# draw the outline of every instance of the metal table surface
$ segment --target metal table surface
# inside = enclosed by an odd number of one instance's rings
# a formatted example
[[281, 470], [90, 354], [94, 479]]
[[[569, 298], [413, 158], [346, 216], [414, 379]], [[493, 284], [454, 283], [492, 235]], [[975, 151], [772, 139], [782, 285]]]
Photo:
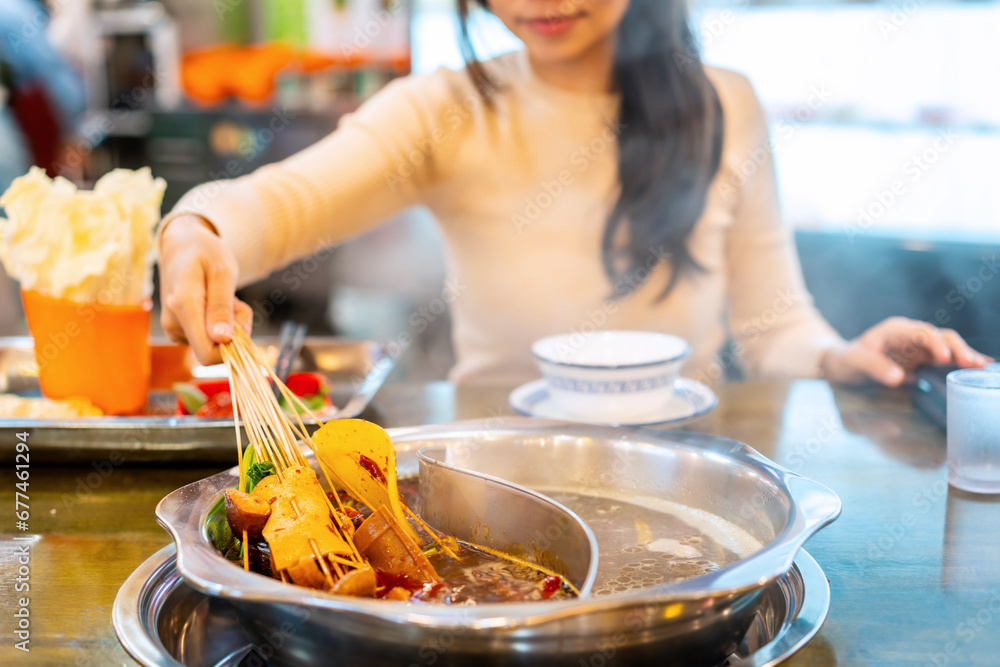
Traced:
[[[843, 515], [806, 545], [830, 578], [832, 601], [830, 617], [818, 637], [785, 664], [790, 667], [911, 665], [924, 666], [980, 665], [990, 667], [1000, 664], [1000, 496], [979, 497], [949, 488], [946, 481], [944, 434], [911, 408], [905, 390], [832, 388], [821, 380], [788, 383], [734, 383], [719, 387], [719, 407], [686, 427], [744, 441], [778, 462], [833, 488], [844, 501]], [[129, 466], [113, 458], [59, 467], [58, 461], [31, 459], [29, 531], [15, 530], [13, 464], [3, 474], [0, 503], [10, 514], [0, 524], [0, 664], [93, 667], [136, 664], [118, 644], [110, 621], [115, 592], [134, 568], [170, 540], [153, 518], [153, 507], [169, 491], [219, 471], [221, 466], [176, 465]], [[366, 416], [388, 427], [478, 418], [502, 420], [511, 414], [505, 401], [510, 388], [457, 388], [445, 382], [423, 385], [386, 385]], [[18, 597], [30, 597], [30, 654], [15, 649], [15, 610]], [[16, 592], [19, 546], [30, 543], [30, 591]], [[33, 541], [16, 543], [12, 538], [26, 536]]]

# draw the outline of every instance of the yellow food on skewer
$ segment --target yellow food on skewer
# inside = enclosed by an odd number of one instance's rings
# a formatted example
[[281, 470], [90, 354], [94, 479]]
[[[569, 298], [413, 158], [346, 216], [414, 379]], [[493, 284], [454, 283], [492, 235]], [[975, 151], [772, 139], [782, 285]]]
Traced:
[[348, 557], [354, 552], [335, 526], [327, 504], [325, 495], [314, 472], [308, 467], [295, 466], [284, 470], [284, 482], [278, 482], [276, 476], [262, 480], [258, 488], [273, 478], [272, 488], [263, 495], [271, 494], [274, 500], [270, 500], [271, 513], [262, 533], [271, 550], [273, 569], [289, 572], [292, 582], [316, 588], [323, 587], [324, 575], [317, 558], [325, 558], [332, 554]]
[[330, 421], [312, 435], [313, 448], [324, 470], [353, 497], [374, 512], [384, 506], [412, 539], [417, 540], [417, 535], [406, 519], [397, 486], [395, 449], [387, 433], [376, 425], [363, 420], [347, 419]]
[[[297, 413], [294, 424], [278, 404], [263, 368], [289, 404], [298, 404], [302, 411], [319, 421], [270, 371], [265, 355], [239, 330], [231, 343], [222, 346], [223, 358], [230, 370], [230, 384], [236, 421], [238, 454], [241, 463], [240, 488], [225, 491], [226, 518], [233, 530], [244, 538], [242, 563], [248, 568], [247, 537], [261, 535], [269, 547], [272, 571], [286, 582], [346, 595], [373, 596], [379, 588], [376, 572], [356, 542], [356, 537], [378, 535], [381, 539], [376, 561], [393, 563], [393, 572], [381, 573], [395, 581], [401, 575], [412, 584], [440, 581], [419, 545], [416, 532], [406, 519], [407, 509], [400, 498], [396, 482], [395, 451], [387, 434], [379, 427], [361, 420], [336, 420], [325, 425], [312, 438]], [[338, 499], [335, 508], [297, 444], [301, 439], [316, 451], [328, 483], [335, 480], [355, 499], [367, 505], [374, 513], [357, 530]], [[242, 418], [256, 462], [272, 464], [276, 474], [262, 478], [248, 494], [242, 490], [248, 488], [239, 422]], [[402, 592], [393, 590], [394, 598], [403, 599]], [[367, 552], [371, 539], [364, 543]]]

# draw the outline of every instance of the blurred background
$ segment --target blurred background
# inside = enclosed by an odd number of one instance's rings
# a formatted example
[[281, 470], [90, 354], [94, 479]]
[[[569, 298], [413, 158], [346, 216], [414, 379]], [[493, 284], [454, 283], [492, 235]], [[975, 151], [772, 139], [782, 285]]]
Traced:
[[[992, 183], [1000, 150], [1000, 2], [848, 2], [695, 0], [692, 9], [707, 63], [744, 72], [754, 82], [770, 121], [785, 217], [794, 227], [806, 279], [821, 311], [846, 338], [891, 314], [906, 315], [956, 329], [987, 353], [1000, 356], [1000, 189]], [[148, 166], [168, 183], [165, 211], [190, 188], [207, 180], [234, 177], [306, 147], [336, 127], [338, 119], [396, 76], [461, 65], [452, 0], [176, 0], [126, 3], [106, 0], [0, 0], [0, 192], [33, 162], [86, 188], [111, 168]], [[441, 244], [430, 213], [416, 208], [337, 248], [328, 258], [308, 258], [240, 292], [257, 314], [257, 332], [272, 329], [288, 317], [309, 323], [311, 333], [414, 341], [392, 380], [442, 379], [452, 363]], [[487, 14], [476, 18], [474, 35], [484, 57], [519, 48], [518, 41]], [[25, 333], [15, 285], [0, 288], [0, 336]]]

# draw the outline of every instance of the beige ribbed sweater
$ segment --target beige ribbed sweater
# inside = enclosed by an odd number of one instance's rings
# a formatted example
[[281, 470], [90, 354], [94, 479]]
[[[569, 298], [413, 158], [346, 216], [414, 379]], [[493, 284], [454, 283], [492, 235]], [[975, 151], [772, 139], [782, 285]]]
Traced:
[[[402, 208], [423, 203], [433, 211], [443, 231], [453, 292], [453, 335], [458, 361], [450, 377], [467, 383], [515, 383], [538, 377], [528, 352], [532, 341], [553, 333], [598, 329], [662, 330], [688, 339], [694, 351], [684, 373], [707, 382], [721, 376], [726, 366], [739, 362], [752, 377], [815, 376], [822, 353], [841, 339], [816, 312], [804, 287], [790, 230], [782, 224], [764, 116], [750, 84], [743, 76], [722, 69], [707, 70], [720, 95], [726, 120], [722, 166], [710, 190], [704, 214], [689, 238], [690, 251], [707, 272], [684, 277], [665, 300], [656, 302], [667, 269], [651, 260], [652, 274], [641, 289], [620, 302], [608, 298], [614, 291], [600, 264], [601, 233], [617, 195], [614, 95], [580, 95], [550, 86], [535, 75], [524, 52], [505, 55], [490, 63], [503, 85], [492, 110], [481, 101], [465, 72], [445, 70], [395, 81], [339, 124], [339, 129], [298, 155], [227, 183], [202, 185], [186, 195], [164, 222], [181, 213], [201, 214], [215, 226], [238, 260], [241, 284], [254, 281], [299, 257], [362, 232]], [[736, 360], [716, 357], [729, 332], [736, 342]]]

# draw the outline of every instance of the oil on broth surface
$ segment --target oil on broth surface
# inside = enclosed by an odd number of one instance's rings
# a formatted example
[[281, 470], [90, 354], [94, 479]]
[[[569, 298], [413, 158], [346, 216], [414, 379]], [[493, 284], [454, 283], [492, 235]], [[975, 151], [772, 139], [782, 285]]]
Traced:
[[539, 491], [572, 510], [592, 528], [600, 548], [597, 577], [592, 593], [597, 596], [623, 592], [678, 581], [711, 572], [746, 557], [763, 548], [761, 543], [741, 529], [717, 516], [651, 497], [624, 498], [586, 495], [570, 490], [540, 490]]

